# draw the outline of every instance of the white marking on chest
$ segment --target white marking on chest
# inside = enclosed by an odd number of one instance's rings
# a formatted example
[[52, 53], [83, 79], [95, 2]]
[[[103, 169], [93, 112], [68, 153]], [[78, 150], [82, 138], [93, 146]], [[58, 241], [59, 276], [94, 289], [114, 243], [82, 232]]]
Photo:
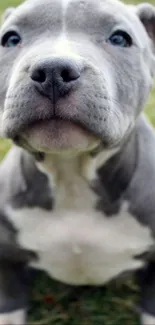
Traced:
[[97, 201], [97, 196], [92, 191], [86, 181], [75, 172], [79, 168], [74, 168], [72, 162], [69, 166], [67, 162], [68, 171], [63, 163], [64, 168], [57, 166], [59, 172], [54, 176], [54, 168], [52, 179], [53, 191], [55, 198], [55, 206], [53, 211], [49, 212], [37, 208], [33, 209], [14, 210], [9, 206], [6, 212], [19, 231], [18, 238], [20, 244], [26, 248], [36, 250], [40, 258], [36, 267], [46, 270], [52, 277], [66, 283], [75, 284], [103, 284], [124, 271], [133, 270], [142, 266], [142, 262], [132, 257], [139, 254], [149, 249], [153, 244], [149, 229], [141, 225], [132, 217], [128, 211], [128, 205], [124, 202], [118, 215], [107, 217], [103, 214], [95, 209], [95, 204]]

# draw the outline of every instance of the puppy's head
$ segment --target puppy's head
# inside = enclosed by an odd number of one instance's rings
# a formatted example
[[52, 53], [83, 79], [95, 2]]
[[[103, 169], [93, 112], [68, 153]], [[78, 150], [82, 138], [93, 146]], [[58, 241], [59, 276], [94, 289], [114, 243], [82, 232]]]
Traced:
[[135, 7], [131, 7], [116, 1], [102, 0], [28, 0], [16, 9], [7, 10], [0, 32], [0, 104], [1, 108], [0, 121], [1, 134], [16, 141], [22, 146], [32, 151], [49, 152], [68, 150], [82, 151], [93, 150], [101, 144], [108, 148], [119, 146], [133, 130], [137, 118], [144, 106], [153, 83], [155, 43], [155, 10], [153, 6], [146, 4]]

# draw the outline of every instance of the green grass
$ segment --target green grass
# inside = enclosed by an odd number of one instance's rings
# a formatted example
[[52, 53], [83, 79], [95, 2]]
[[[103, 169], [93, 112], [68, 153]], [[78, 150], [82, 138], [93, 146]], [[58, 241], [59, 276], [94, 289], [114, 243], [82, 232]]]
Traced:
[[[31, 309], [29, 313], [29, 323], [37, 325], [105, 325], [125, 325], [138, 324], [138, 319], [135, 307], [138, 301], [138, 289], [133, 281], [125, 282], [121, 287], [95, 288], [77, 288], [63, 285], [54, 281], [52, 281], [42, 274], [36, 278], [32, 293]], [[146, 112], [151, 121], [155, 126], [155, 90], [153, 90], [147, 107]], [[0, 0], [0, 13], [5, 9], [5, 7], [17, 5], [21, 0]], [[0, 158], [4, 157], [10, 146], [10, 142], [4, 140], [0, 140]]]

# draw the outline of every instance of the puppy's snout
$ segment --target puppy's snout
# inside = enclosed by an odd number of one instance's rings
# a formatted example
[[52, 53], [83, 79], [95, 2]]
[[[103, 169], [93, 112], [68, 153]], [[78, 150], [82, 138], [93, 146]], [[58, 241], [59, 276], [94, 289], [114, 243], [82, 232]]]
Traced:
[[72, 88], [80, 77], [81, 73], [80, 68], [76, 62], [72, 61], [69, 59], [55, 58], [50, 60], [44, 61], [41, 62], [31, 69], [31, 73], [30, 75], [31, 79], [35, 84], [35, 85], [40, 92], [49, 97], [51, 97], [53, 93], [54, 95], [55, 101], [67, 94]]

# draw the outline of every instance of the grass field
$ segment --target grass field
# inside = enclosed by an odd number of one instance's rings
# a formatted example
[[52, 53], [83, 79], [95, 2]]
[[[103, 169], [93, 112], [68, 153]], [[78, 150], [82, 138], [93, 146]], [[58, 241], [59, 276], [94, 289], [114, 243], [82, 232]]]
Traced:
[[[49, 279], [43, 275], [41, 275], [36, 278], [32, 293], [32, 301], [30, 304], [31, 308], [29, 312], [29, 324], [42, 325], [111, 325], [131, 325], [138, 324], [138, 319], [135, 306], [138, 301], [138, 289], [134, 282], [130, 281], [122, 285], [121, 287], [96, 288], [76, 288], [63, 285]], [[153, 91], [146, 109], [146, 112], [153, 124], [155, 125], [155, 91]], [[20, 3], [20, 0], [0, 0], [0, 14], [8, 6], [14, 6]], [[4, 157], [10, 146], [10, 142], [2, 140], [0, 140], [0, 158]]]

